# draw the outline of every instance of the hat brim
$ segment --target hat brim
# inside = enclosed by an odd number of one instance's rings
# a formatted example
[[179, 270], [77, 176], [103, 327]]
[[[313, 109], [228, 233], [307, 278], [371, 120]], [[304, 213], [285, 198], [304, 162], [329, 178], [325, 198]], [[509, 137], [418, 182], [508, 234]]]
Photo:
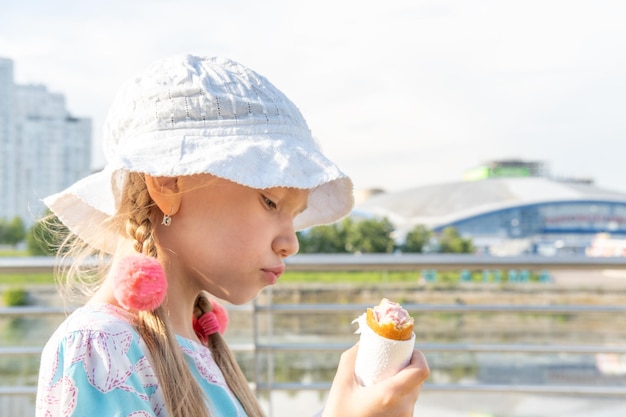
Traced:
[[47, 197], [43, 201], [69, 230], [91, 246], [106, 253], [113, 253], [118, 239], [106, 226], [107, 220], [115, 214], [116, 208], [115, 200], [111, 191], [111, 184], [112, 174], [111, 170], [106, 169], [83, 178], [65, 190]]
[[[353, 182], [316, 149], [298, 148], [276, 139], [275, 135], [271, 138], [249, 138], [237, 154], [233, 146], [240, 137], [231, 141], [226, 137], [210, 139], [210, 152], [192, 152], [180, 158], [196, 158], [203, 154], [202, 168], [196, 172], [183, 172], [181, 167], [192, 165], [198, 167], [198, 160], [191, 164], [183, 159], [169, 167], [156, 164], [153, 159], [147, 157], [139, 163], [135, 158], [132, 165], [142, 167], [139, 172], [162, 176], [176, 176], [208, 173], [252, 188], [261, 189], [276, 187], [290, 187], [310, 190], [307, 208], [293, 220], [296, 231], [319, 225], [332, 223], [347, 215], [353, 207]], [[107, 222], [117, 211], [118, 207], [115, 198], [119, 190], [114, 190], [113, 177], [123, 170], [124, 162], [123, 157], [114, 164], [109, 164], [105, 169], [82, 179], [63, 191], [45, 198], [44, 202], [51, 210], [73, 233], [93, 247], [107, 253], [113, 253], [119, 237], [111, 230]], [[224, 163], [224, 153], [236, 154], [235, 160], [262, 161], [243, 166], [233, 163]], [[188, 135], [184, 139], [193, 146], [207, 146], [207, 137]], [[149, 155], [155, 152], [138, 152], [134, 148], [133, 155]], [[247, 158], [245, 153], [253, 153], [254, 157]], [[139, 140], [134, 143], [145, 142]]]

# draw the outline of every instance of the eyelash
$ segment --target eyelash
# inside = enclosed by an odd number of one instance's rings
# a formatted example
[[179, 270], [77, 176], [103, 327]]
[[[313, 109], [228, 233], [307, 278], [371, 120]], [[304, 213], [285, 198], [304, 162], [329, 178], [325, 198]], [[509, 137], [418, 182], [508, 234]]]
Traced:
[[270, 208], [275, 209], [277, 208], [277, 204], [273, 201], [267, 197], [265, 196], [263, 196], [263, 199], [266, 205]]

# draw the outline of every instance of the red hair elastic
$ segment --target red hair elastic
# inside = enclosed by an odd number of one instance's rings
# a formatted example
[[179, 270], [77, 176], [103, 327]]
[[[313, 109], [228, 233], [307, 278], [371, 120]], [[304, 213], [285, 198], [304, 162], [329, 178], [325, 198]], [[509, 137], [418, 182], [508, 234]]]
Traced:
[[193, 327], [196, 334], [202, 343], [206, 344], [210, 335], [218, 332], [223, 335], [228, 327], [229, 319], [228, 313], [225, 308], [215, 301], [216, 300], [209, 300], [211, 307], [210, 311], [205, 311], [197, 318], [193, 315]]

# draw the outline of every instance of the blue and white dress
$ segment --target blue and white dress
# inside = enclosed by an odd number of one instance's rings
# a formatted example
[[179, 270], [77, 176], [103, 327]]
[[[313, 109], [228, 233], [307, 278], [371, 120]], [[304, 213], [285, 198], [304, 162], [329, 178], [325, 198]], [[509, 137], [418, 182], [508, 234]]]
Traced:
[[[102, 416], [130, 417], [167, 416], [162, 393], [150, 361], [148, 349], [132, 325], [132, 317], [128, 312], [107, 304], [95, 304], [82, 307], [73, 312], [59, 327], [45, 346], [42, 354], [36, 403], [37, 417]], [[192, 340], [177, 336], [178, 341], [190, 368], [209, 400], [209, 408], [213, 417], [246, 417], [243, 408], [228, 387], [208, 348]]]

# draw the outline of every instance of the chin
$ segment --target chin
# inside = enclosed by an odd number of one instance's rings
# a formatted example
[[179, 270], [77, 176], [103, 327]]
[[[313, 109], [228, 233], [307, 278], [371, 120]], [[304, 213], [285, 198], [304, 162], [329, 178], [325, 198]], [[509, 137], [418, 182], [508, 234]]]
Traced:
[[259, 295], [262, 290], [260, 290], [255, 293], [250, 293], [231, 295], [223, 299], [233, 305], [242, 305], [250, 302], [254, 300]]

